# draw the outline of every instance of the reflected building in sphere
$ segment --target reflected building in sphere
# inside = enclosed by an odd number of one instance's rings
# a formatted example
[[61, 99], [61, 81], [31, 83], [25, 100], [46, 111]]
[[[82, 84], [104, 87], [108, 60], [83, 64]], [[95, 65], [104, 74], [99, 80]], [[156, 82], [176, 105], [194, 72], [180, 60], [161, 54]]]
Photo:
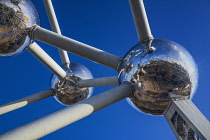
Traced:
[[30, 27], [35, 24], [39, 24], [39, 19], [38, 14], [33, 4], [30, 0], [1, 0], [0, 3], [0, 52], [0, 56], [11, 56], [16, 55], [22, 53], [27, 46], [33, 41], [29, 38], [28, 33]]
[[94, 78], [93, 77], [90, 71], [85, 66], [78, 63], [71, 63], [70, 66], [70, 70], [67, 71], [67, 75], [65, 79], [59, 80], [57, 76], [55, 75], [52, 76], [51, 81], [51, 86], [55, 91], [55, 95], [54, 95], [56, 99], [57, 100], [62, 104], [67, 105], [71, 105], [81, 101], [88, 98], [92, 95], [93, 89], [92, 87], [88, 87], [80, 88], [78, 86], [78, 82], [81, 80], [90, 79]]
[[[177, 139], [188, 140], [210, 139], [209, 131], [210, 127], [209, 122], [190, 99], [193, 95], [197, 87], [198, 78], [197, 73], [197, 68], [193, 58], [185, 48], [178, 44], [172, 41], [161, 39], [154, 39], [150, 29], [145, 10], [143, 0], [129, 0], [129, 2], [137, 32], [139, 42], [127, 52], [123, 58], [83, 43], [62, 35], [59, 26], [51, 0], [44, 0], [44, 5], [51, 25], [52, 31], [39, 26], [39, 20], [37, 12], [30, 0], [0, 0], [0, 56], [13, 56], [21, 53], [28, 48], [28, 51], [32, 54], [50, 70], [54, 73], [51, 78], [51, 88], [42, 91], [0, 106], [0, 115], [36, 102], [53, 96], [57, 101], [63, 105], [72, 105], [25, 125], [0, 135], [0, 139], [38, 139], [70, 124], [123, 99], [127, 98], [131, 106], [140, 112], [155, 115], [163, 115], [174, 133]], [[117, 71], [117, 75], [108, 77], [94, 78], [89, 70], [83, 65], [76, 63], [70, 63], [68, 55], [66, 51], [111, 68]], [[61, 68], [39, 45], [32, 42], [35, 40], [40, 41], [58, 48], [62, 63], [65, 68]], [[93, 87], [100, 87], [111, 86], [118, 86], [103, 92], [91, 98]], [[31, 68], [27, 66], [27, 70], [31, 76]], [[121, 106], [121, 110], [126, 108]], [[18, 71], [20, 75], [22, 71]], [[154, 124], [150, 123], [149, 126]], [[120, 51], [118, 46], [118, 52]]]
[[168, 106], [170, 97], [177, 100], [190, 98], [194, 94], [197, 84], [197, 68], [195, 63], [192, 57], [187, 50], [180, 45], [174, 42], [168, 40], [158, 39], [153, 39], [149, 44], [155, 48], [154, 52], [149, 54], [143, 44], [138, 44], [131, 49], [124, 57], [119, 70], [119, 79], [120, 83], [126, 82], [138, 84], [134, 92], [133, 96], [129, 98], [129, 102], [137, 108], [143, 112], [148, 113], [154, 115], [162, 115]]

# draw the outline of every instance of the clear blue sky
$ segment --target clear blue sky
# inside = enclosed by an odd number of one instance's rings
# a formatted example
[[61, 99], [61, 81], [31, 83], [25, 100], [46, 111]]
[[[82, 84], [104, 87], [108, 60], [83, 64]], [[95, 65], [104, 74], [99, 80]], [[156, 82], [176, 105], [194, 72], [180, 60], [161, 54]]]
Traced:
[[[145, 5], [152, 32], [155, 38], [162, 38], [172, 40], [186, 47], [194, 58], [198, 66], [199, 74], [199, 83], [197, 91], [193, 99], [193, 101], [208, 119], [210, 119], [210, 96], [209, 92], [210, 66], [209, 62], [210, 58], [210, 0], [145, 0]], [[71, 0], [59, 1], [53, 0], [54, 5], [59, 22], [62, 34], [69, 37], [98, 48], [119, 56], [123, 56], [130, 48], [136, 44], [138, 40], [129, 6], [128, 0]], [[125, 99], [121, 101], [57, 131], [42, 138], [42, 140], [64, 140], [68, 139], [73, 140], [138, 140], [142, 139], [171, 140], [175, 138], [164, 117], [157, 117], [140, 113], [131, 107]], [[1, 68], [0, 71], [0, 105], [35, 93], [50, 88], [50, 79], [52, 72], [50, 71], [27, 51], [22, 54], [14, 57], [0, 57]], [[0, 134], [35, 120], [65, 107], [60, 104], [52, 97], [0, 116]], [[111, 69], [74, 55], [69, 53], [70, 61], [81, 63], [89, 68], [95, 78], [117, 75], [117, 72]], [[32, 0], [39, 11], [41, 26], [51, 30], [42, 1], [43, 0]], [[57, 49], [43, 43], [37, 42], [46, 52], [60, 64], [61, 64]], [[95, 88], [93, 95], [106, 91], [112, 87]]]

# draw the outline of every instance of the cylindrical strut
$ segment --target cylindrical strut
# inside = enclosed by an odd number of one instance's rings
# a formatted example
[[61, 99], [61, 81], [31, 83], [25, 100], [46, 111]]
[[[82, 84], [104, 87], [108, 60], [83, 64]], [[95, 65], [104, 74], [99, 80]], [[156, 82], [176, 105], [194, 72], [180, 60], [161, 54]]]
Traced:
[[146, 13], [144, 5], [143, 0], [129, 0], [130, 5], [132, 13], [136, 28], [138, 36], [140, 42], [145, 41], [150, 39], [154, 39], [153, 38], [150, 28]]
[[54, 95], [52, 94], [54, 94], [52, 89], [47, 89], [49, 90], [42, 91], [38, 93], [31, 95], [15, 101], [0, 106], [0, 115], [4, 114], [8, 112], [12, 111], [25, 106], [29, 104], [33, 103], [46, 98], [52, 96]]
[[91, 79], [85, 79], [78, 82], [78, 86], [81, 87], [95, 87], [110, 86], [115, 86], [119, 85], [118, 81], [118, 77], [117, 76], [114, 76], [110, 77], [97, 78]]
[[35, 26], [32, 30], [30, 36], [31, 34], [31, 38], [44, 42], [51, 45], [62, 49], [75, 54], [93, 61], [117, 70], [121, 57], [116, 56], [99, 49], [95, 48], [83, 43], [77, 41], [66, 37], [53, 32], [45, 29], [38, 26]]
[[[45, 8], [47, 12], [48, 17], [50, 22], [51, 27], [53, 31], [59, 34], [61, 34], [60, 28], [57, 20], [56, 15], [54, 10], [53, 5], [51, 0], [43, 0], [45, 7]], [[69, 58], [67, 52], [61, 49], [57, 49], [59, 50], [60, 57], [62, 61], [62, 63], [68, 70], [69, 68], [70, 63]]]
[[103, 108], [123, 99], [131, 95], [132, 93], [132, 86], [128, 84], [125, 84], [120, 86], [92, 97], [76, 104], [72, 106], [68, 107], [37, 120], [30, 123], [22, 126], [6, 133], [1, 135], [0, 138], [2, 140], [16, 140], [18, 139], [23, 140], [36, 139], [40, 138], [61, 128], [72, 123], [89, 115]]
[[60, 78], [58, 79], [64, 79], [66, 77], [66, 73], [52, 58], [40, 47], [39, 46], [37, 43], [32, 43], [34, 44], [29, 45], [28, 50], [38, 59], [46, 66], [56, 75]]

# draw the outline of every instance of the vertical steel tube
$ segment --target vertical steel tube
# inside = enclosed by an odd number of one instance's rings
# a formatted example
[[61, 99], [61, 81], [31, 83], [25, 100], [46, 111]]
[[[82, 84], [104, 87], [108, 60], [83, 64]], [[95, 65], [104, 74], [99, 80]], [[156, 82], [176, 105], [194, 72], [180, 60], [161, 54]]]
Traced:
[[[53, 5], [51, 0], [43, 0], [45, 7], [45, 8], [47, 12], [48, 17], [50, 22], [51, 27], [53, 31], [59, 34], [61, 34], [61, 33], [58, 22], [56, 16]], [[68, 70], [69, 68], [70, 63], [69, 58], [67, 52], [61, 49], [57, 49], [59, 50], [59, 52], [62, 62], [62, 63]]]
[[62, 79], [66, 77], [66, 72], [51, 58], [41, 47], [40, 48], [38, 44], [34, 43], [30, 45], [29, 44], [28, 50], [38, 59], [46, 66], [54, 73], [60, 78], [58, 79]]
[[93, 61], [117, 70], [119, 62], [120, 62], [121, 58], [121, 57], [116, 56], [99, 49], [95, 48], [83, 43], [77, 41], [66, 37], [50, 31], [45, 29], [38, 26], [36, 26], [31, 32], [31, 38], [44, 42], [51, 45], [62, 49], [75, 54], [83, 57]]
[[18, 139], [23, 140], [36, 139], [40, 138], [61, 128], [72, 123], [89, 115], [95, 112], [127, 97], [131, 95], [132, 93], [132, 86], [130, 85], [125, 84], [120, 86], [104, 92], [95, 96], [78, 103], [72, 106], [68, 107], [37, 120], [28, 124], [22, 126], [6, 133], [1, 135], [0, 138], [2, 140], [16, 140]]
[[130, 5], [132, 13], [136, 28], [138, 36], [140, 42], [142, 42], [146, 40], [152, 39], [153, 38], [150, 28], [147, 17], [144, 5], [143, 0], [129, 0]]
[[21, 99], [8, 103], [4, 105], [1, 105], [0, 108], [0, 115], [4, 114], [8, 112], [12, 111], [25, 106], [38, 101], [44, 99], [48, 97], [53, 96], [53, 94], [54, 94], [52, 89], [47, 89], [49, 90], [42, 91], [38, 93], [31, 95]]
[[82, 80], [78, 82], [78, 86], [81, 87], [94, 87], [109, 86], [115, 86], [119, 85], [118, 81], [118, 77], [117, 76], [114, 76], [110, 77], [96, 78], [92, 79]]

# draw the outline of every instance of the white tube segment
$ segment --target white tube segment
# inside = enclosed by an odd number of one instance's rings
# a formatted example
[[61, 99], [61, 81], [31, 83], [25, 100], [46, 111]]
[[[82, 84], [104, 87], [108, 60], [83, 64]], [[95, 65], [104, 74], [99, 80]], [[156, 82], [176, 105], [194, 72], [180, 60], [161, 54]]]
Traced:
[[53, 94], [54, 94], [52, 89], [47, 89], [49, 90], [45, 90], [35, 94], [28, 96], [12, 102], [0, 106], [0, 115], [4, 114], [8, 112], [12, 111], [25, 106], [38, 101], [44, 99], [48, 97], [53, 96]]
[[28, 50], [38, 59], [46, 66], [55, 74], [60, 78], [58, 79], [64, 79], [66, 77], [66, 73], [51, 57], [36, 43], [32, 43], [34, 44], [29, 45]]
[[121, 57], [119, 57], [101, 50], [88, 45], [77, 41], [66, 37], [50, 31], [45, 29], [38, 26], [35, 26], [32, 30], [30, 36], [32, 38], [46, 43], [56, 47], [67, 51], [75, 54], [93, 61], [109, 67], [115, 69], [113, 70], [117, 70]]
[[[56, 15], [54, 9], [53, 5], [51, 0], [43, 0], [45, 7], [50, 23], [51, 27], [53, 31], [59, 34], [61, 34], [60, 28], [58, 23]], [[68, 69], [69, 69], [70, 63], [69, 58], [67, 52], [61, 49], [57, 49], [59, 50], [60, 57], [62, 61], [62, 64]]]
[[135, 26], [137, 31], [139, 41], [142, 42], [152, 39], [153, 39], [153, 38], [150, 28], [146, 13], [144, 5], [143, 0], [129, 0], [130, 5], [134, 21], [135, 22]]
[[92, 97], [76, 104], [68, 107], [37, 120], [30, 123], [22, 126], [6, 133], [1, 135], [0, 138], [2, 140], [18, 140], [16, 139], [25, 140], [38, 139], [61, 128], [85, 117], [95, 112], [127, 97], [131, 95], [132, 93], [132, 86], [128, 84], [125, 84], [120, 86]]

